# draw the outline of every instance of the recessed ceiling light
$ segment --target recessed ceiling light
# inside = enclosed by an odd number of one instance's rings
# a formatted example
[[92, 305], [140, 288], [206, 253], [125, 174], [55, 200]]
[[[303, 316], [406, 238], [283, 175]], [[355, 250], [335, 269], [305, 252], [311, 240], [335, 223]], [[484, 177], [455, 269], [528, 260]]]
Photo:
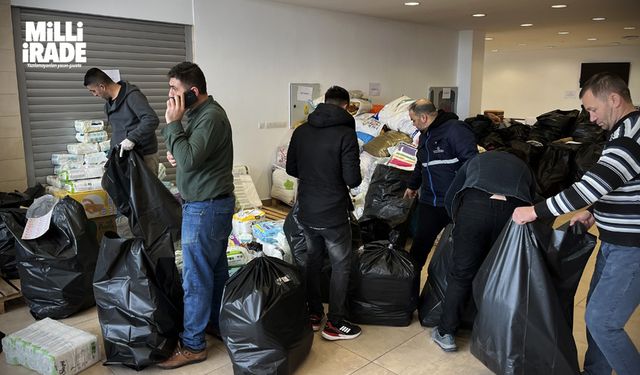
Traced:
[[564, 4], [558, 4], [556, 5], [552, 5], [551, 7], [556, 9], [565, 8], [568, 6]]
[[625, 30], [634, 30], [637, 28], [633, 26], [628, 26], [623, 28]]
[[607, 19], [604, 17], [595, 17], [591, 19], [594, 21], [603, 21]]
[[557, 46], [552, 45], [549, 45], [545, 47], [550, 49], [552, 48], [555, 48]]
[[484, 17], [487, 15], [483, 13], [475, 13], [477, 14], [473, 14], [472, 17]]
[[528, 44], [524, 43], [519, 43], [518, 46], [525, 46]]
[[597, 41], [597, 38], [587, 38], [588, 41]]
[[407, 6], [417, 6], [421, 4], [418, 2], [405, 2], [404, 5]]
[[570, 33], [567, 31], [559, 31], [558, 34], [561, 35], [567, 35]]
[[522, 27], [530, 27], [534, 25], [530, 23], [529, 23], [524, 23], [519, 25]]
[[619, 42], [612, 42], [611, 45], [616, 46], [618, 46], [622, 44]]
[[496, 49], [492, 49], [494, 50], [491, 50], [491, 52], [497, 52], [500, 50]]
[[495, 38], [492, 37], [485, 37], [485, 41], [491, 41]]

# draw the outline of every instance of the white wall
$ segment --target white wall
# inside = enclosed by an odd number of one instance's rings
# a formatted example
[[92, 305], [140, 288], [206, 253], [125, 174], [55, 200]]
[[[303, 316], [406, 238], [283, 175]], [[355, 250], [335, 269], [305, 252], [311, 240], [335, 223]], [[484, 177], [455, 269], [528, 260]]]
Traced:
[[485, 33], [471, 30], [464, 30], [459, 32], [458, 43], [457, 85], [458, 87], [458, 94], [457, 113], [461, 119], [473, 116], [480, 111], [483, 80], [484, 50], [484, 39]]
[[146, 0], [58, 0], [11, 0], [11, 5], [62, 11], [100, 15], [144, 20], [185, 24], [193, 24], [193, 7], [192, 0], [178, 0], [168, 1]]
[[385, 103], [404, 94], [415, 98], [427, 96], [428, 86], [455, 86], [458, 32], [361, 16], [304, 8], [264, 1], [234, 0], [195, 0], [194, 59], [204, 70], [210, 92], [226, 110], [233, 127], [234, 137], [235, 163], [249, 165], [261, 199], [269, 196], [270, 167], [275, 157], [276, 146], [287, 142], [291, 132], [287, 129], [257, 129], [260, 121], [288, 121], [288, 87], [290, 82], [319, 82], [323, 92], [332, 84], [368, 92], [369, 82], [381, 82], [381, 97], [373, 98], [375, 103]]
[[552, 49], [541, 51], [498, 53], [486, 52], [484, 63], [484, 78], [482, 100], [482, 110], [491, 109], [504, 109], [506, 117], [517, 117], [522, 118], [533, 117], [555, 109], [580, 109], [579, 90], [579, 81], [581, 62], [631, 62], [629, 85], [634, 103], [640, 104], [640, 49], [635, 47], [613, 46], [600, 48]]

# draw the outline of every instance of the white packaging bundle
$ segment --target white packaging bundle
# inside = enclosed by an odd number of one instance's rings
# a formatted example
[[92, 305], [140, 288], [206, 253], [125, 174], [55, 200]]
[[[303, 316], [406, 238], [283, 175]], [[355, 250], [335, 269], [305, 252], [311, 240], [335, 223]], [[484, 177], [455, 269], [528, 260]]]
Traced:
[[96, 131], [98, 132], [83, 133], [85, 134], [79, 133], [76, 134], [76, 139], [78, 142], [85, 143], [102, 142], [108, 139], [108, 135], [106, 131]]
[[76, 132], [84, 134], [85, 133], [100, 131], [104, 130], [104, 124], [103, 120], [75, 120], [74, 125]]
[[241, 236], [243, 234], [252, 233], [252, 225], [256, 222], [263, 219], [265, 216], [265, 212], [261, 210], [257, 209], [249, 209], [247, 210], [242, 210], [237, 213], [233, 215], [232, 222], [232, 233], [237, 236]]
[[9, 335], [2, 339], [2, 344], [5, 354], [6, 362], [11, 365], [21, 365], [44, 375], [74, 375], [96, 363], [100, 358], [97, 336], [51, 319], [45, 318], [19, 331]]
[[99, 151], [101, 152], [92, 153], [84, 155], [84, 159], [86, 164], [101, 164], [106, 162], [107, 161], [107, 157], [105, 152]]
[[64, 171], [58, 174], [59, 178], [65, 182], [70, 181], [95, 178], [102, 177], [103, 173], [103, 169], [102, 165], [98, 165], [94, 166], [86, 167]]
[[68, 192], [73, 193], [92, 190], [97, 190], [102, 189], [101, 182], [103, 178], [92, 178], [90, 179], [85, 179], [73, 181], [68, 181], [64, 182], [63, 188]]
[[78, 162], [82, 163], [84, 160], [84, 155], [74, 154], [63, 154], [56, 153], [52, 154], [51, 159], [53, 165], [61, 165], [70, 162]]
[[236, 209], [245, 209], [262, 207], [262, 203], [251, 177], [247, 166], [241, 165], [237, 165], [233, 167], [234, 185], [234, 194], [236, 198]]
[[251, 260], [250, 256], [247, 249], [241, 246], [228, 246], [226, 252], [227, 259], [229, 267], [237, 267], [245, 265]]
[[110, 140], [104, 140], [106, 141], [99, 142], [99, 147], [100, 151], [105, 152], [109, 151], [110, 149]]
[[84, 163], [82, 162], [68, 162], [61, 165], [55, 165], [54, 168], [54, 172], [57, 176], [58, 175], [63, 172], [66, 171], [77, 169], [84, 168]]
[[415, 101], [407, 96], [403, 96], [385, 105], [378, 115], [378, 118], [380, 122], [387, 125], [390, 129], [402, 132], [411, 136], [413, 136], [414, 132], [417, 130], [413, 124], [409, 116], [408, 107]]
[[47, 176], [46, 177], [46, 182], [47, 184], [57, 188], [63, 188], [64, 186], [64, 182], [60, 180], [58, 176], [56, 175], [49, 175]]
[[67, 144], [67, 151], [71, 154], [76, 154], [78, 155], [83, 154], [81, 155], [99, 152], [100, 150], [98, 143], [78, 143], [74, 144]]
[[289, 176], [283, 168], [276, 167], [273, 171], [272, 178], [271, 197], [279, 200], [291, 206], [295, 203], [297, 188], [297, 180], [295, 177]]

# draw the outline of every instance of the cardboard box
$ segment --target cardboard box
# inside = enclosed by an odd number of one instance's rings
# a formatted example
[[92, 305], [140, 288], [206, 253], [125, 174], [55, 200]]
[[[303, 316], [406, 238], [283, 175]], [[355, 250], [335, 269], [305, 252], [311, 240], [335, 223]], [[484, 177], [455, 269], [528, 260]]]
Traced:
[[93, 190], [74, 193], [69, 193], [65, 191], [61, 191], [60, 189], [56, 189], [52, 191], [54, 196], [61, 199], [68, 195], [75, 200], [79, 202], [84, 206], [86, 214], [89, 219], [106, 216], [115, 215], [117, 211], [116, 206], [104, 190]]

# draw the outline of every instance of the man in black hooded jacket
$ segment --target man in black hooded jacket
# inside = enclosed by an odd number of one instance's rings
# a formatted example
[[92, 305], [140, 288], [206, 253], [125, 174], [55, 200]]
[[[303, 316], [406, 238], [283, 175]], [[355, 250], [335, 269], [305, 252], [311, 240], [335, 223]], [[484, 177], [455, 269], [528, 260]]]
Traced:
[[320, 104], [308, 117], [308, 122], [298, 127], [293, 133], [287, 155], [287, 173], [299, 179], [298, 189], [299, 219], [303, 226], [308, 250], [306, 267], [308, 304], [312, 326], [315, 332], [321, 328], [324, 315], [320, 294], [320, 279], [324, 253], [328, 253], [332, 268], [328, 318], [322, 333], [323, 337], [328, 340], [352, 339], [360, 335], [361, 328], [345, 320], [347, 292], [351, 267], [351, 231], [349, 221], [349, 211], [353, 209], [348, 189], [358, 186], [361, 182], [359, 151], [355, 129], [355, 119], [345, 110], [350, 101], [348, 92], [343, 87], [333, 86], [326, 91], [324, 103]]

